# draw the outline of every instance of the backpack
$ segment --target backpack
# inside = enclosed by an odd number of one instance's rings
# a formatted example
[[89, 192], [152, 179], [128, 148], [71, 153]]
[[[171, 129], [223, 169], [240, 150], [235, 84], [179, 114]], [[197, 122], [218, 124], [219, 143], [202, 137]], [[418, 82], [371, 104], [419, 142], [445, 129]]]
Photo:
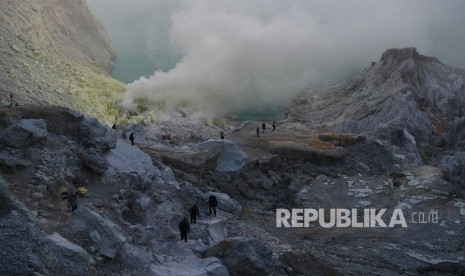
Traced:
[[209, 198], [209, 202], [212, 206], [216, 207], [217, 205], [217, 200], [216, 196], [212, 195], [210, 195]]

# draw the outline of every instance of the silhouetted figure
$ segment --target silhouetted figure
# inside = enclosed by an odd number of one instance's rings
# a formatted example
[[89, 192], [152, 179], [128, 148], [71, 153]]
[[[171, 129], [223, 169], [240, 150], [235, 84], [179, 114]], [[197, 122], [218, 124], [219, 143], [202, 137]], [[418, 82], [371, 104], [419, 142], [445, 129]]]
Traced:
[[221, 131], [220, 136], [223, 141], [224, 139], [224, 133], [225, 132]]
[[213, 210], [213, 212], [215, 217], [216, 217], [216, 212], [217, 200], [216, 196], [212, 195], [210, 195], [208, 201], [209, 206], [209, 210], [207, 214], [207, 215], [211, 215]]
[[273, 121], [272, 127], [273, 127], [272, 131], [275, 131], [276, 127], [275, 121]]
[[115, 123], [112, 127], [113, 130], [116, 130], [117, 126]]
[[13, 95], [14, 94], [10, 93], [10, 102], [13, 103]]
[[259, 137], [260, 130], [258, 126], [257, 125], [256, 132], [257, 137]]
[[129, 139], [131, 141], [131, 145], [134, 145], [134, 132], [131, 132]]
[[184, 218], [179, 224], [179, 229], [181, 237], [181, 240], [185, 240], [186, 243], [187, 241], [187, 235], [190, 231], [190, 226], [187, 218], [185, 216]]
[[266, 128], [266, 126], [265, 122], [263, 122], [262, 127], [262, 131], [264, 132]]
[[74, 212], [77, 208], [77, 192], [74, 186], [73, 185], [69, 185], [67, 190], [68, 192], [68, 201], [69, 207], [70, 207], [72, 212]]
[[196, 219], [198, 215], [200, 218], [200, 214], [199, 209], [195, 203], [194, 203], [192, 207], [190, 209], [190, 222], [191, 224], [195, 224], [196, 223]]

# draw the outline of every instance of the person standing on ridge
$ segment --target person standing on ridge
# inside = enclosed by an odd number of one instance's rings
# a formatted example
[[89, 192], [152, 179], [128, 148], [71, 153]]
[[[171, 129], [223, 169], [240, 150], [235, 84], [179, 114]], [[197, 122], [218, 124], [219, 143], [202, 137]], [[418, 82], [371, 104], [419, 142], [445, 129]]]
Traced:
[[185, 240], [186, 243], [187, 241], [187, 235], [190, 231], [190, 226], [187, 217], [183, 217], [185, 218], [179, 223], [179, 229], [181, 237], [181, 240]]
[[221, 140], [224, 140], [224, 133], [225, 132], [221, 131], [220, 136]]
[[263, 122], [262, 127], [262, 131], [264, 132], [266, 128], [266, 126], [265, 122]]
[[276, 127], [275, 121], [273, 121], [272, 127], [273, 127], [272, 131], [275, 131]]
[[256, 132], [257, 137], [259, 137], [260, 130], [258, 126], [257, 125]]
[[131, 141], [131, 145], [134, 145], [134, 132], [131, 132], [129, 139]]
[[196, 219], [198, 215], [200, 218], [200, 213], [198, 208], [196, 204], [194, 202], [192, 206], [190, 209], [190, 222], [191, 224], [195, 224], [196, 223]]
[[218, 205], [217, 199], [215, 195], [210, 195], [208, 199], [209, 210], [208, 211], [207, 215], [211, 215], [213, 210], [213, 212], [215, 217], [216, 217], [216, 209], [217, 203]]

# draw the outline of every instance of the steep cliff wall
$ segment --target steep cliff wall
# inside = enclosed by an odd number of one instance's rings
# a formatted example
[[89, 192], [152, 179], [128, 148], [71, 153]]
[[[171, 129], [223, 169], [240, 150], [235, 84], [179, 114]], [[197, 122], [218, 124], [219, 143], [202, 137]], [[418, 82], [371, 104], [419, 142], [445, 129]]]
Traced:
[[111, 104], [123, 89], [123, 84], [111, 78], [108, 74], [112, 67], [115, 54], [106, 35], [103, 25], [91, 14], [84, 0], [6, 0], [0, 3], [0, 67], [0, 101], [4, 104], [8, 104], [12, 93], [15, 102], [22, 104], [30, 103], [60, 105], [67, 106], [98, 117], [103, 118], [114, 112]]

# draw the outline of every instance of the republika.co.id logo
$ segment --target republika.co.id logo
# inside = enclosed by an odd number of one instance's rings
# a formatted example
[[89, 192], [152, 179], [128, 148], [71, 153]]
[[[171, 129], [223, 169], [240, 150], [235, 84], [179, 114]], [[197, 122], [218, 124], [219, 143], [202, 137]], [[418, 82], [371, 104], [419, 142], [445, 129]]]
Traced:
[[[402, 209], [394, 209], [390, 215], [386, 211], [388, 209], [355, 209], [333, 208], [329, 209], [329, 213], [324, 209], [314, 209], [309, 208], [305, 209], [276, 209], [276, 227], [294, 227], [296, 228], [309, 227], [311, 223], [317, 223], [324, 228], [343, 228], [347, 227], [362, 228], [380, 227], [383, 228], [393, 228], [397, 226], [404, 227], [408, 226]], [[411, 215], [410, 223], [438, 223], [438, 210], [431, 210], [427, 213], [421, 212], [413, 212]]]

